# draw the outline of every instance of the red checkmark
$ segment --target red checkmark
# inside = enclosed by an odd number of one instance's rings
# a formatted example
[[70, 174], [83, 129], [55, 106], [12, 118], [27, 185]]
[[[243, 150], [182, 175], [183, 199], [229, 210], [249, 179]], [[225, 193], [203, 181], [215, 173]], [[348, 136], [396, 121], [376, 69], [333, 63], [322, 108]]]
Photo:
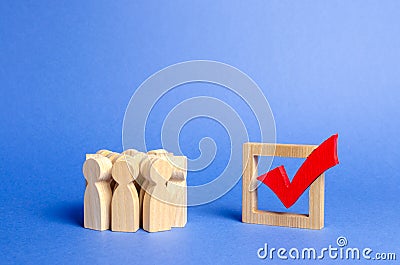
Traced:
[[329, 138], [316, 148], [307, 158], [296, 173], [291, 183], [285, 169], [282, 165], [256, 178], [261, 181], [269, 187], [274, 192], [284, 205], [287, 208], [291, 207], [311, 184], [324, 172], [328, 169], [338, 164], [339, 162], [337, 154], [337, 145], [338, 133]]

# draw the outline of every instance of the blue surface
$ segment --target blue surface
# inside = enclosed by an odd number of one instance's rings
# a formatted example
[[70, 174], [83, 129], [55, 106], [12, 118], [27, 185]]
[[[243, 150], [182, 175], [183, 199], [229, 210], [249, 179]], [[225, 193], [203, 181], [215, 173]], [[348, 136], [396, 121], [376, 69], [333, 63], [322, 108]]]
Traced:
[[[0, 5], [0, 153], [1, 184], [0, 189], [0, 263], [33, 264], [197, 264], [276, 264], [279, 260], [257, 259], [257, 250], [267, 243], [272, 247], [322, 248], [335, 243], [338, 236], [346, 236], [350, 247], [369, 247], [378, 252], [397, 252], [397, 260], [381, 264], [396, 264], [400, 258], [399, 202], [400, 178], [399, 162], [400, 36], [400, 1], [255, 1], [251, 3], [243, 1], [179, 1], [134, 3], [130, 1], [13, 1], [1, 0]], [[281, 143], [318, 144], [332, 134], [338, 132], [340, 166], [327, 171], [325, 229], [318, 231], [241, 224], [241, 182], [224, 197], [212, 203], [190, 209], [186, 228], [152, 234], [140, 231], [135, 234], [90, 231], [82, 228], [84, 182], [81, 169], [85, 153], [104, 148], [120, 151], [122, 122], [125, 109], [133, 92], [149, 75], [171, 64], [192, 59], [209, 59], [231, 64], [251, 76], [263, 90], [273, 110], [277, 127], [277, 141]], [[198, 155], [197, 142], [182, 135], [183, 147], [189, 157]], [[205, 120], [185, 128], [185, 133], [198, 132]], [[342, 264], [346, 261], [326, 259], [315, 261], [319, 264]], [[267, 194], [271, 200], [262, 207], [280, 207], [279, 201]], [[223, 163], [223, 159], [214, 165], [216, 173]], [[194, 86], [193, 93], [202, 90], [201, 85]], [[221, 133], [212, 137], [226, 136], [221, 129]], [[224, 140], [218, 147], [224, 150]], [[294, 263], [288, 259], [281, 263]]]

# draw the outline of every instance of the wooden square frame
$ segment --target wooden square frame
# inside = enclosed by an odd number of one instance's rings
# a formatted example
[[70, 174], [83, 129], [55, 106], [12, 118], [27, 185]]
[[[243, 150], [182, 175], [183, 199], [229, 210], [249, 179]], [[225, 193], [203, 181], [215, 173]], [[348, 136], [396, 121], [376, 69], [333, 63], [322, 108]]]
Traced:
[[293, 158], [307, 158], [312, 151], [319, 146], [313, 145], [272, 144], [266, 143], [249, 143], [243, 144], [243, 161], [242, 202], [242, 222], [248, 223], [299, 228], [314, 229], [322, 229], [324, 225], [324, 174], [320, 175], [311, 185], [309, 191], [309, 214], [303, 214], [258, 210], [258, 193], [257, 188], [251, 191], [250, 187], [254, 187], [258, 173], [258, 156], [271, 156]]

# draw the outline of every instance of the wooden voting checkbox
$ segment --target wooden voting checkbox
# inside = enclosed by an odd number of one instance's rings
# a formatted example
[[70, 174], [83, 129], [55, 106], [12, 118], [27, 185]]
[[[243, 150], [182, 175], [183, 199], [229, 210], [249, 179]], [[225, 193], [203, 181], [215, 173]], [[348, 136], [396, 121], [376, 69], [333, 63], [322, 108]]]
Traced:
[[314, 149], [319, 146], [313, 145], [272, 144], [264, 143], [249, 143], [243, 144], [243, 161], [242, 202], [242, 222], [248, 223], [299, 228], [314, 229], [322, 229], [324, 225], [324, 174], [321, 174], [311, 185], [309, 191], [309, 214], [302, 214], [282, 212], [276, 212], [261, 210], [258, 209], [258, 192], [257, 188], [251, 190], [251, 187], [256, 187], [258, 168], [258, 156], [272, 156], [292, 158], [307, 158]]

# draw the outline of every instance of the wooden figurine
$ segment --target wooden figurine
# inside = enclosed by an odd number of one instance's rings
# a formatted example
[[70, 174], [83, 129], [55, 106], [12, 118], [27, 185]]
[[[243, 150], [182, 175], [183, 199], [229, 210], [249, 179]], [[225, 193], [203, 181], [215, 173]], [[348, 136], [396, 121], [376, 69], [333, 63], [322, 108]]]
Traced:
[[104, 150], [100, 150], [95, 154], [99, 154], [104, 156], [110, 159], [112, 163], [116, 163], [115, 162], [121, 155], [121, 154], [107, 150], [102, 149]]
[[149, 155], [141, 164], [140, 168], [143, 176], [146, 180], [145, 185], [143, 188], [145, 191], [143, 195], [143, 214], [142, 218], [143, 225], [143, 229], [149, 232], [154, 232], [170, 230], [171, 228], [171, 211], [168, 202], [170, 200], [166, 186], [167, 183], [172, 175], [172, 168], [167, 160], [154, 156]]
[[[110, 159], [110, 161], [114, 164], [116, 161], [121, 155], [121, 154], [107, 150], [103, 150], [105, 149], [97, 151], [96, 155], [101, 155], [106, 157]], [[114, 191], [118, 185], [114, 179], [115, 178], [112, 178], [110, 184], [112, 191]]]
[[168, 161], [173, 170], [172, 175], [167, 184], [167, 191], [170, 199], [169, 203], [171, 218], [171, 227], [184, 227], [187, 222], [187, 186], [186, 182], [187, 170], [187, 158], [184, 156], [175, 156], [171, 153], [163, 149], [149, 151], [148, 154], [157, 156], [163, 158]]
[[[134, 149], [128, 149], [121, 153], [121, 155], [128, 155], [132, 157], [138, 164], [140, 168], [141, 161], [148, 156], [144, 153]], [[141, 185], [143, 184], [144, 180], [139, 170], [139, 174], [138, 176], [135, 180], [134, 183], [136, 188], [138, 192], [139, 193], [141, 189]]]
[[171, 177], [167, 184], [167, 189], [170, 195], [171, 202], [172, 227], [184, 227], [187, 222], [187, 184], [186, 180], [187, 174], [187, 158], [184, 156], [171, 156], [169, 158], [173, 168], [172, 176]]
[[139, 174], [139, 164], [131, 156], [123, 155], [114, 164], [112, 170], [112, 175], [114, 179], [118, 184], [114, 192], [112, 200], [112, 214], [111, 229], [112, 231], [135, 232], [139, 229], [140, 211], [139, 204], [139, 196], [133, 182]]
[[[101, 157], [102, 155], [95, 153], [97, 154], [86, 154], [86, 156], [85, 160], [89, 160], [87, 159], [92, 158]], [[85, 178], [86, 185], [86, 187], [88, 183], [86, 179]]]
[[95, 153], [97, 154], [86, 154], [86, 159], [84, 160], [88, 160], [89, 158], [93, 158], [98, 157], [103, 155], [99, 154]]
[[132, 156], [132, 157], [137, 154], [139, 153], [143, 153], [135, 149], [128, 149], [124, 151], [123, 150], [122, 154]]
[[110, 184], [112, 165], [111, 161], [105, 157], [95, 156], [97, 157], [92, 157], [86, 160], [83, 166], [83, 173], [88, 184], [87, 184], [84, 196], [84, 227], [87, 228], [97, 230], [106, 230], [110, 228], [110, 213], [112, 194]]
[[140, 227], [142, 227], [143, 205], [143, 199], [145, 191], [142, 187], [144, 186], [146, 181], [144, 177], [142, 175], [140, 168], [141, 163], [148, 157], [145, 153], [138, 151], [134, 149], [129, 149], [124, 151], [122, 154], [131, 156], [135, 161], [135, 163], [138, 165], [139, 171], [138, 177], [135, 179], [134, 184], [136, 188], [139, 195], [139, 204], [140, 212], [139, 210], [140, 220]]

